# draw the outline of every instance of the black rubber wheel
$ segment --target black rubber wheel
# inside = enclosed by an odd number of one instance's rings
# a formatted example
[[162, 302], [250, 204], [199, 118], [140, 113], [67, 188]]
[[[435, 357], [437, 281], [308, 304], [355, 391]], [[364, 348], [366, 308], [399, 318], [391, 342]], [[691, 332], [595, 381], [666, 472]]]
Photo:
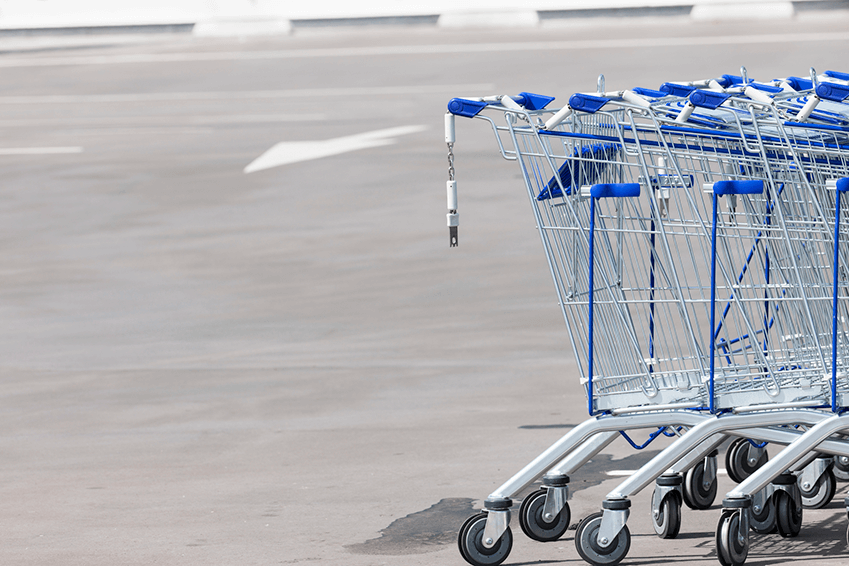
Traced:
[[834, 464], [832, 469], [836, 479], [837, 480], [842, 482], [849, 481], [849, 457], [838, 456], [834, 456]]
[[748, 452], [749, 444], [747, 439], [738, 439], [740, 440], [730, 447], [726, 455], [726, 469], [729, 475], [735, 482], [740, 483], [746, 479], [753, 473], [768, 461], [768, 455], [765, 450], [754, 464], [748, 463]]
[[672, 539], [676, 538], [680, 531], [681, 523], [681, 503], [678, 498], [673, 493], [663, 498], [656, 517], [652, 512], [652, 523], [655, 531], [658, 536], [663, 539]]
[[796, 537], [801, 532], [803, 509], [797, 506], [793, 498], [783, 491], [777, 491], [774, 496], [776, 500], [776, 518], [778, 533], [785, 538]]
[[690, 508], [696, 510], [702, 510], [709, 509], [715, 501], [717, 490], [717, 482], [716, 478], [706, 486], [704, 479], [704, 460], [692, 468], [685, 473], [682, 493], [684, 503]]
[[739, 512], [732, 512], [724, 511], [717, 526], [716, 537], [716, 550], [720, 563], [724, 566], [740, 566], [745, 563], [748, 555], [748, 532], [742, 533], [739, 532]]
[[777, 532], [776, 510], [774, 497], [770, 497], [759, 511], [756, 511], [754, 505], [751, 509], [750, 514], [750, 519], [749, 523], [752, 530], [759, 534], [772, 534]]
[[519, 520], [522, 531], [531, 539], [542, 542], [549, 542], [559, 540], [568, 529], [571, 518], [571, 512], [567, 502], [563, 508], [551, 521], [547, 521], [543, 515], [543, 511], [546, 497], [546, 489], [541, 489], [525, 498], [520, 509]]
[[820, 476], [815, 485], [808, 490], [803, 489], [800, 481], [799, 486], [801, 494], [803, 507], [811, 509], [819, 509], [828, 505], [832, 500], [836, 492], [837, 483], [833, 472], [830, 468]]
[[725, 455], [725, 465], [727, 473], [730, 479], [736, 483], [741, 483], [742, 480], [736, 476], [736, 471], [732, 463], [735, 457], [735, 453], [742, 443], [747, 442], [746, 439], [737, 438], [729, 445]]
[[502, 563], [508, 556], [512, 548], [512, 534], [509, 527], [493, 547], [488, 549], [483, 544], [483, 534], [486, 523], [487, 513], [480, 513], [469, 518], [461, 527], [458, 537], [458, 545], [461, 554], [466, 561], [474, 566], [496, 566]]
[[595, 566], [613, 566], [619, 563], [627, 554], [630, 548], [631, 536], [626, 524], [609, 546], [603, 548], [597, 544], [597, 536], [601, 523], [603, 513], [599, 512], [590, 515], [583, 519], [578, 526], [575, 536], [575, 541], [578, 553], [585, 561]]

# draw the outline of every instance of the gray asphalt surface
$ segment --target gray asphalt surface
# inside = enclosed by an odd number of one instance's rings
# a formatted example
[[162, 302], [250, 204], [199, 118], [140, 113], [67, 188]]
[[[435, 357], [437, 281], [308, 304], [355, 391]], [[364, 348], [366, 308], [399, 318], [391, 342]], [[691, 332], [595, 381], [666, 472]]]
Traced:
[[[318, 31], [271, 39], [205, 40], [177, 37], [25, 50], [18, 43], [0, 56], [0, 172], [0, 372], [0, 564], [45, 565], [464, 564], [456, 549], [456, 530], [484, 497], [585, 416], [585, 403], [517, 168], [498, 157], [492, 136], [477, 123], [459, 122], [456, 163], [461, 205], [460, 248], [449, 249], [444, 213], [447, 166], [441, 119], [449, 97], [528, 91], [560, 96], [595, 89], [597, 74], [605, 73], [608, 87], [657, 86], [665, 80], [714, 76], [747, 66], [751, 77], [806, 75], [808, 68], [847, 70], [847, 18], [834, 16], [787, 23], [687, 24], [681, 21], [603, 22], [528, 30], [440, 31], [428, 28]], [[748, 564], [846, 564], [847, 552], [843, 487], [828, 509], [807, 512], [800, 538], [754, 537]], [[658, 541], [647, 519], [649, 491], [637, 496], [629, 525], [634, 537], [626, 564], [717, 564], [712, 537], [719, 511], [685, 512], [682, 533], [676, 541]], [[401, 126], [427, 126], [425, 131], [398, 136], [390, 144], [244, 174], [247, 165], [277, 143], [324, 140]], [[573, 519], [592, 513], [617, 481], [607, 471], [635, 469], [653, 453], [636, 454], [619, 440], [574, 479]], [[559, 543], [531, 543], [514, 524], [515, 542], [508, 564], [581, 564], [570, 531]], [[31, 156], [2, 149], [67, 148]], [[722, 475], [720, 495], [732, 486]]]

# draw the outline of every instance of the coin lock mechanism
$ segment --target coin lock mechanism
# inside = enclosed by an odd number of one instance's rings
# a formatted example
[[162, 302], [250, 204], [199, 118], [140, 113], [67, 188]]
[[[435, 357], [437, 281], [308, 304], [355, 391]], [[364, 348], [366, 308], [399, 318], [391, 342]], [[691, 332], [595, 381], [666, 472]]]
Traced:
[[448, 210], [447, 219], [447, 224], [449, 228], [450, 247], [458, 247], [458, 231], [459, 221], [458, 206], [457, 183], [455, 179], [454, 160], [453, 148], [455, 141], [455, 126], [454, 115], [450, 113], [446, 113], [445, 118], [445, 139], [448, 150], [448, 180], [446, 185], [447, 189], [447, 206]]

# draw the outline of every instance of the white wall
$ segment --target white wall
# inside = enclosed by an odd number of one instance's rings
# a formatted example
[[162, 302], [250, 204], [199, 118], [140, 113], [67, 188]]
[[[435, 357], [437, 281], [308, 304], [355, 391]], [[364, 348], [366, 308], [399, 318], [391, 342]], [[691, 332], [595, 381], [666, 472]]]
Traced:
[[694, 4], [705, 5], [776, 4], [791, 5], [787, 0], [527, 0], [323, 0], [0, 0], [0, 28], [28, 28], [191, 23], [214, 20], [297, 19], [422, 15], [464, 12], [495, 12], [623, 7], [686, 5]]

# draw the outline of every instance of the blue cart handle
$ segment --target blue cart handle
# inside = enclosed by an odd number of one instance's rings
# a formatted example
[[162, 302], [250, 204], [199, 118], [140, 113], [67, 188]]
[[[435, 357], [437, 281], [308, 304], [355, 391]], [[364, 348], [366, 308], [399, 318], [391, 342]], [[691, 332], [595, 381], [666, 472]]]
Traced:
[[570, 97], [569, 104], [562, 108], [546, 121], [543, 127], [547, 130], [553, 129], [571, 115], [575, 110], [590, 113], [596, 113], [611, 100], [621, 100], [627, 103], [644, 108], [649, 108], [652, 102], [650, 98], [658, 99], [666, 97], [668, 93], [641, 88], [633, 88], [635, 89], [602, 93], [597, 95], [577, 93]]
[[764, 184], [762, 180], [723, 180], [703, 185], [705, 192], [711, 192], [717, 196], [728, 195], [761, 194], [764, 192]]
[[585, 185], [581, 187], [581, 196], [589, 196], [595, 199], [604, 198], [640, 197], [640, 183], [603, 183], [589, 186]]
[[817, 84], [816, 93], [819, 98], [837, 102], [843, 102], [849, 95], [849, 85], [844, 85], [835, 83], [824, 82]]
[[844, 81], [849, 81], [849, 74], [841, 72], [828, 70], [824, 72], [825, 76], [830, 78], [839, 80]]
[[554, 100], [554, 97], [525, 92], [521, 92], [516, 96], [500, 95], [469, 99], [463, 98], [454, 98], [449, 101], [448, 106], [448, 111], [452, 114], [465, 117], [473, 117], [480, 113], [486, 106], [499, 104], [504, 107], [515, 110], [539, 110], [543, 109]]

